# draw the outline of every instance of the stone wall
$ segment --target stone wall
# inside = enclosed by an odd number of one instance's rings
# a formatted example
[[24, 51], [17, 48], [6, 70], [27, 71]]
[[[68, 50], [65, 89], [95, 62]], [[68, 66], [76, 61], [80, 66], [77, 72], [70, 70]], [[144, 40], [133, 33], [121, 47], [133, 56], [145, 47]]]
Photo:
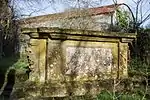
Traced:
[[[66, 15], [62, 15], [58, 16], [59, 14], [49, 16], [49, 18], [47, 18], [48, 16], [44, 18], [45, 17], [41, 18], [43, 17], [40, 18], [40, 16], [38, 17], [33, 18], [25, 19], [23, 21], [19, 21], [21, 22], [21, 27], [35, 28], [42, 27], [54, 27], [70, 29], [84, 29], [89, 30], [106, 31], [109, 27], [110, 29], [110, 25], [113, 25], [113, 23], [115, 19], [115, 16], [113, 19], [114, 14], [112, 13], [108, 14], [94, 15], [91, 16], [90, 13], [85, 10], [83, 13], [80, 13], [75, 16], [70, 18], [71, 15], [68, 12]], [[76, 16], [80, 16], [81, 17], [76, 17]], [[30, 21], [31, 19], [31, 23]], [[48, 20], [45, 20], [46, 19]]]

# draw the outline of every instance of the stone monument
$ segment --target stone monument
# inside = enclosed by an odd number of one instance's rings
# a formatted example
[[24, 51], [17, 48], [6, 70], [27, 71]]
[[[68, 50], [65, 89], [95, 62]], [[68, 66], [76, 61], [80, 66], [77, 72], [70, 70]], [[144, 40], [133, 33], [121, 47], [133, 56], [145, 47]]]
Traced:
[[136, 37], [136, 33], [130, 33], [104, 32], [88, 30], [79, 30], [69, 29], [51, 28], [42, 27], [38, 28], [23, 28], [21, 33], [30, 36], [27, 50], [28, 54], [29, 64], [30, 71], [28, 82], [34, 83], [26, 88], [26, 93], [31, 96], [44, 97], [63, 97], [72, 95], [77, 96], [84, 95], [88, 93], [91, 94], [95, 94], [99, 93], [101, 89], [100, 82], [102, 80], [113, 79], [128, 78], [128, 67], [127, 69], [129, 53], [129, 48], [128, 44], [132, 42]]

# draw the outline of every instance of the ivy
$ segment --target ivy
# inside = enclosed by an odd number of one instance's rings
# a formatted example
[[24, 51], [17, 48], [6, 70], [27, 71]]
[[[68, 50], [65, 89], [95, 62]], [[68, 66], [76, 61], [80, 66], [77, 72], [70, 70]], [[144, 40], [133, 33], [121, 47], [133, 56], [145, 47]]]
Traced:
[[125, 11], [122, 9], [117, 9], [116, 14], [117, 19], [116, 17], [117, 21], [117, 26], [122, 30], [127, 31], [129, 29], [130, 25], [130, 17], [129, 12]]

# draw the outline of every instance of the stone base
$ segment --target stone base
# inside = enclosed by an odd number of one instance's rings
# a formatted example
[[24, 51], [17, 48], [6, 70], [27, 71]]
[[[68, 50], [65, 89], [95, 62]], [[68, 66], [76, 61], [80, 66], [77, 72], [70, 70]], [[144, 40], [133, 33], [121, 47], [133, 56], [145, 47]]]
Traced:
[[[63, 82], [50, 83], [50, 82], [44, 83], [44, 84], [39, 84], [34, 82], [29, 82], [29, 81], [27, 81], [23, 83], [19, 83], [15, 85], [13, 93], [12, 94], [11, 100], [47, 100], [47, 98], [49, 98], [48, 100], [51, 100], [50, 98], [58, 98], [58, 99], [56, 99], [56, 100], [59, 100], [59, 98], [82, 97], [88, 95], [89, 97], [90, 95], [95, 96], [101, 92], [101, 90], [107, 89], [106, 90], [112, 90], [113, 89], [114, 83], [113, 84], [114, 80], [84, 81], [84, 82], [76, 82], [74, 81], [74, 82], [67, 82], [67, 83], [63, 83]], [[124, 90], [124, 85], [121, 84], [120, 82], [119, 87], [117, 86], [116, 89], [119, 89], [119, 91], [121, 91]], [[52, 99], [52, 100], [55, 100], [55, 99]], [[60, 100], [63, 100], [63, 99], [60, 99]], [[64, 100], [67, 100], [67, 99], [64, 99]]]

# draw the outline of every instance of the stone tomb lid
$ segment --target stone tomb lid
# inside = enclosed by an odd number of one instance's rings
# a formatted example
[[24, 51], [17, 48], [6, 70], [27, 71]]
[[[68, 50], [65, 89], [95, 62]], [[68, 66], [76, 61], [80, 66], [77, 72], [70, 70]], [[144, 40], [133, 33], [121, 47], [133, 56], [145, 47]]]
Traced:
[[136, 35], [138, 34], [134, 33], [129, 33], [113, 32], [104, 32], [91, 30], [87, 30], [71, 29], [64, 29], [55, 27], [51, 28], [53, 27], [40, 27], [38, 28], [22, 28], [21, 33], [26, 34], [27, 34], [32, 38], [52, 38], [56, 39], [54, 38], [61, 39], [67, 39], [65, 40], [70, 39], [67, 37], [74, 37], [71, 39], [76, 39], [81, 36], [84, 37], [90, 37], [90, 38], [94, 37], [97, 38], [95, 37], [104, 38], [116, 38], [116, 39], [118, 38], [122, 40], [123, 41], [131, 41], [136, 38]]

